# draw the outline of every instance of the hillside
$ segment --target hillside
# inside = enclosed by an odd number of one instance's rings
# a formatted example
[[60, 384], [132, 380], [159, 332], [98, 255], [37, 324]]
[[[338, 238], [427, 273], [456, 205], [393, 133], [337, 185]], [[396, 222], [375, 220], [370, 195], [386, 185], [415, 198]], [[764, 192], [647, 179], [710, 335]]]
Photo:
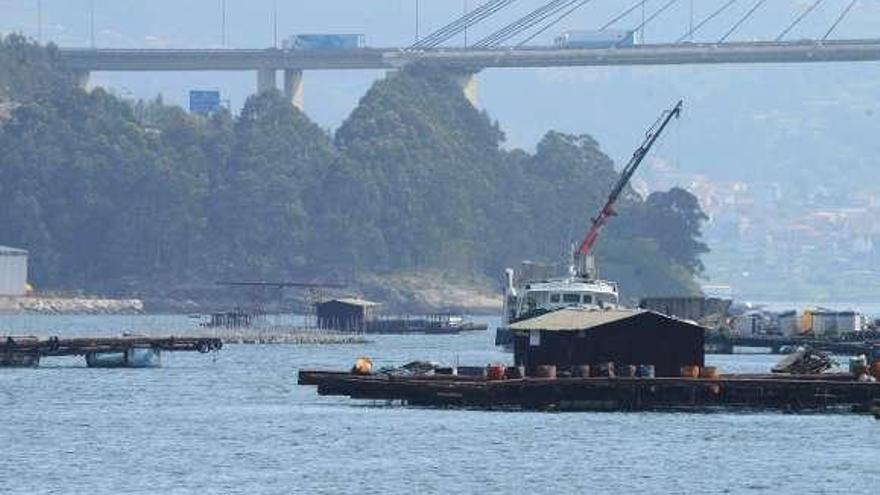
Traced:
[[[590, 214], [597, 209], [616, 176], [613, 164], [591, 137], [548, 132], [533, 154], [502, 149], [504, 135], [497, 123], [471, 106], [448, 76], [429, 67], [411, 67], [376, 83], [332, 137], [273, 91], [250, 97], [238, 117], [222, 111], [208, 118], [191, 115], [160, 101], [127, 103], [98, 88], [88, 93], [76, 88], [67, 75], [53, 67], [52, 52], [9, 37], [0, 44], [0, 74], [5, 74], [5, 97], [18, 105], [0, 129], [0, 243], [24, 247], [32, 251], [32, 278], [38, 287], [75, 288], [121, 293], [156, 293], [178, 285], [209, 284], [220, 278], [354, 280], [363, 275], [440, 271], [496, 279], [502, 268], [524, 259], [558, 261], [583, 232]], [[705, 246], [699, 242], [702, 213], [694, 197], [676, 188], [644, 199], [630, 189], [599, 246], [603, 276], [619, 279], [627, 295], [694, 293]]]

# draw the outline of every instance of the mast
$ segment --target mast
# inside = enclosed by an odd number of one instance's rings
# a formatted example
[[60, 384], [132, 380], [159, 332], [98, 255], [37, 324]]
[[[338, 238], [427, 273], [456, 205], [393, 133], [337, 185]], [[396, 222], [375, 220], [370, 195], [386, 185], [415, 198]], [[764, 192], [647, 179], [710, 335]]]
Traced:
[[591, 278], [593, 270], [591, 256], [591, 252], [601, 230], [611, 217], [615, 215], [614, 206], [639, 166], [653, 145], [663, 132], [672, 119], [680, 116], [683, 103], [680, 99], [672, 109], [665, 110], [654, 124], [649, 128], [641, 145], [636, 149], [628, 163], [624, 168], [613, 188], [605, 204], [596, 216], [591, 219], [591, 227], [574, 254], [574, 267], [578, 276]]

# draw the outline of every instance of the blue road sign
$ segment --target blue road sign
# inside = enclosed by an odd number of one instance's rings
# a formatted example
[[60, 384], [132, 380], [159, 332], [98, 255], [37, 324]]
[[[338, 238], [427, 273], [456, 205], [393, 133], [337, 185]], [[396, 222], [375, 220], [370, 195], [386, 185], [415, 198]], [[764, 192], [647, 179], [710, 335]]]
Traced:
[[189, 108], [191, 113], [208, 114], [218, 111], [220, 105], [220, 92], [212, 90], [191, 90], [189, 93]]

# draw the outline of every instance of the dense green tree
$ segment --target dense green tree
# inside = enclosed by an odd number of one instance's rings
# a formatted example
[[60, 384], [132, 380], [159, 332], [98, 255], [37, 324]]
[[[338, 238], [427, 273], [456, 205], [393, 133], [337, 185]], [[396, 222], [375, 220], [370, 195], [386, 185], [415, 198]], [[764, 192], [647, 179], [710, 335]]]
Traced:
[[[55, 52], [13, 37], [0, 41], [0, 98], [9, 110], [0, 119], [0, 242], [32, 251], [32, 279], [40, 286], [138, 290], [234, 277], [274, 279], [335, 274], [347, 279], [361, 272], [438, 269], [494, 275], [521, 260], [564, 261], [618, 176], [611, 161], [590, 136], [548, 132], [533, 153], [502, 148], [504, 137], [497, 124], [469, 103], [448, 73], [428, 66], [411, 66], [375, 83], [332, 138], [274, 90], [250, 97], [238, 117], [223, 109], [208, 117], [192, 115], [160, 101], [125, 102], [100, 89], [87, 92], [75, 87], [73, 76], [55, 67]], [[597, 249], [603, 276], [619, 280], [627, 295], [693, 293], [706, 246], [700, 242], [700, 224], [706, 219], [694, 197], [682, 189], [654, 193], [644, 199], [628, 188]]]

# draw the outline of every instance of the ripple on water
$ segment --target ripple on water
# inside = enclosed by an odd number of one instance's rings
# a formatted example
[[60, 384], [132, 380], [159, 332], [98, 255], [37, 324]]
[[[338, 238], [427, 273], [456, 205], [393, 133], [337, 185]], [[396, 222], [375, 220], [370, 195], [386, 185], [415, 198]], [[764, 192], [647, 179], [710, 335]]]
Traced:
[[[510, 358], [492, 347], [492, 335], [488, 332], [460, 336], [420, 337], [382, 336], [369, 345], [316, 347], [227, 345], [214, 362], [210, 356], [190, 354], [164, 355], [164, 368], [151, 370], [91, 370], [78, 359], [47, 360], [40, 369], [0, 369], [0, 441], [0, 494], [49, 493], [332, 493], [361, 491], [394, 494], [431, 493], [584, 493], [600, 491], [634, 493], [867, 493], [880, 476], [876, 460], [880, 435], [875, 422], [863, 416], [732, 413], [570, 413], [492, 412], [411, 408], [316, 395], [314, 388], [294, 385], [300, 367], [344, 368], [357, 356], [370, 355], [380, 365], [432, 358], [451, 363], [486, 363]], [[710, 356], [711, 362], [729, 371], [764, 371], [776, 360], [771, 356]], [[54, 327], [83, 333], [98, 325], [97, 331], [112, 334], [121, 319], [65, 318]], [[182, 329], [192, 322], [178, 317], [165, 317], [160, 326]]]

